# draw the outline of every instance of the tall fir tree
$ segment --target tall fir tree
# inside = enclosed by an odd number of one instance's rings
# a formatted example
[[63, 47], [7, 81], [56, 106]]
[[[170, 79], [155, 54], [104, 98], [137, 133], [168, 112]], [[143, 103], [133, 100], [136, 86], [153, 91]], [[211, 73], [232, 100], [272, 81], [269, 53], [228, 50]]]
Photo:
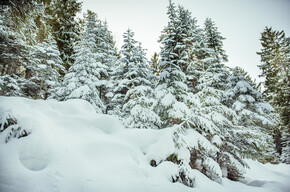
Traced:
[[[162, 42], [160, 65], [161, 71], [156, 90], [157, 94], [157, 101], [156, 110], [159, 114], [163, 123], [163, 127], [171, 127], [175, 130], [173, 138], [176, 145], [176, 151], [182, 151], [189, 154], [190, 158], [185, 158], [177, 152], [166, 159], [170, 159], [175, 163], [179, 164], [180, 181], [186, 185], [191, 186], [192, 178], [189, 173], [191, 169], [197, 169], [215, 181], [221, 182], [221, 177], [224, 176], [234, 180], [238, 179], [242, 176], [243, 168], [246, 165], [236, 153], [232, 152], [231, 139], [230, 140], [232, 124], [231, 117], [235, 114], [232, 110], [228, 108], [221, 103], [221, 98], [226, 86], [226, 73], [223, 65], [217, 62], [218, 60], [214, 54], [207, 56], [211, 58], [207, 72], [202, 80], [200, 80], [200, 95], [194, 95], [188, 92], [185, 73], [192, 61], [192, 50], [194, 42], [194, 29], [188, 28], [194, 24], [189, 12], [181, 7], [176, 8], [172, 2], [169, 2], [168, 11], [169, 21], [161, 36], [161, 44]], [[198, 140], [198, 146], [195, 146], [185, 140], [189, 133], [191, 138]], [[176, 157], [177, 161], [172, 160], [172, 157]]]
[[[239, 152], [244, 158], [248, 158], [257, 159], [264, 162], [270, 161], [274, 162], [277, 158], [274, 145], [273, 136], [277, 122], [277, 116], [274, 111], [274, 110], [270, 104], [263, 100], [262, 94], [253, 87], [252, 83], [248, 80], [243, 71], [238, 68], [234, 68], [228, 78], [228, 89], [226, 93], [224, 101], [226, 105], [230, 107], [236, 112], [237, 116], [237, 120], [236, 124], [235, 131], [238, 137], [236, 137], [237, 141], [234, 141], [239, 148]], [[277, 151], [281, 150], [279, 146], [276, 145]], [[274, 139], [280, 139], [279, 137]]]
[[122, 109], [125, 102], [125, 96], [128, 90], [132, 87], [134, 82], [130, 79], [134, 79], [135, 73], [131, 74], [131, 72], [135, 66], [134, 59], [134, 54], [136, 51], [136, 46], [137, 42], [134, 38], [134, 32], [132, 32], [129, 28], [123, 35], [124, 43], [121, 48], [120, 52], [121, 56], [119, 60], [117, 61], [115, 70], [112, 73], [112, 78], [114, 85], [114, 87], [112, 91], [113, 94], [112, 103], [114, 105], [114, 109], [110, 106], [111, 113], [115, 114], [116, 115], [122, 116]]
[[126, 94], [124, 99], [125, 103], [122, 109], [125, 120], [125, 124], [129, 127], [151, 129], [158, 129], [161, 123], [159, 117], [153, 110], [155, 103], [154, 94], [153, 90], [154, 86], [153, 81], [155, 76], [152, 73], [152, 71], [149, 66], [146, 57], [145, 52], [142, 48], [140, 43], [137, 43], [132, 57], [134, 61], [133, 66], [130, 67], [130, 75], [131, 73], [130, 80], [132, 81], [132, 85]]
[[171, 126], [175, 124], [179, 124], [183, 118], [185, 118], [188, 114], [188, 108], [186, 104], [187, 96], [187, 86], [185, 83], [186, 76], [182, 70], [187, 64], [187, 57], [186, 46], [183, 40], [185, 40], [183, 36], [187, 32], [184, 28], [186, 23], [181, 22], [181, 18], [178, 18], [178, 13], [174, 4], [170, 0], [167, 14], [169, 18], [169, 21], [167, 25], [163, 30], [160, 41], [162, 45], [161, 49], [160, 56], [159, 68], [161, 69], [158, 83], [156, 88], [157, 96], [157, 102], [156, 111], [159, 115], [163, 123], [162, 127], [166, 127]]
[[105, 114], [106, 113], [107, 113], [110, 107], [110, 103], [112, 98], [112, 89], [113, 83], [111, 77], [112, 72], [115, 70], [116, 62], [118, 59], [117, 48], [116, 50], [115, 44], [111, 31], [109, 31], [107, 22], [98, 20], [97, 22], [96, 35], [96, 43], [97, 47], [96, 54], [96, 60], [102, 64], [103, 64], [103, 71], [101, 74], [100, 81], [97, 87], [99, 92], [99, 96], [103, 102], [106, 108]]
[[[61, 67], [62, 63], [59, 59], [59, 53], [51, 34], [51, 29], [47, 23], [43, 5], [38, 3], [38, 1], [31, 1], [25, 5], [23, 10], [18, 10], [16, 5], [11, 7], [6, 11], [11, 15], [6, 15], [6, 19], [11, 21], [10, 26], [6, 25], [4, 30], [7, 36], [3, 33], [3, 43], [9, 43], [6, 50], [3, 51], [4, 67], [2, 73], [6, 74], [5, 79], [14, 83], [11, 90], [15, 89], [12, 94], [16, 94], [16, 89], [24, 96], [32, 98], [47, 98], [50, 94], [48, 89], [51, 89], [53, 84], [57, 84], [59, 81], [59, 72], [64, 71]], [[5, 53], [8, 49], [8, 52], [12, 48], [16, 51], [14, 56]], [[6, 63], [13, 60], [13, 65]], [[11, 88], [6, 89], [6, 93]], [[12, 81], [11, 76], [14, 80]], [[21, 1], [16, 3], [21, 3]]]
[[55, 92], [54, 98], [57, 98], [58, 100], [77, 99], [82, 99], [86, 100], [92, 104], [98, 113], [102, 113], [105, 109], [104, 105], [99, 97], [99, 93], [97, 87], [100, 81], [101, 75], [104, 71], [103, 64], [97, 61], [97, 56], [96, 33], [96, 15], [93, 13], [88, 13], [88, 14], [85, 20], [86, 25], [84, 34], [80, 41], [78, 41], [75, 47], [75, 56], [74, 54], [75, 61], [65, 76], [62, 84], [60, 88]]
[[206, 19], [204, 25], [204, 32], [206, 39], [207, 47], [213, 49], [215, 54], [215, 58], [218, 59], [218, 62], [227, 61], [227, 56], [224, 49], [223, 48], [223, 40], [225, 40], [225, 38], [221, 36], [221, 34], [218, 30], [214, 21], [211, 20], [213, 19], [207, 18]]
[[262, 71], [262, 77], [265, 77], [265, 90], [263, 93], [266, 97], [268, 101], [272, 104], [279, 113], [281, 118], [282, 123], [281, 130], [283, 136], [282, 141], [283, 148], [282, 161], [285, 162], [290, 163], [290, 160], [284, 157], [290, 157], [290, 148], [289, 144], [290, 136], [290, 85], [290, 78], [289, 73], [290, 69], [289, 65], [290, 61], [290, 44], [285, 35], [284, 31], [276, 31], [268, 27], [267, 26], [261, 34], [261, 43], [262, 47], [261, 51], [257, 53], [261, 58], [261, 63], [259, 67]]
[[70, 57], [73, 55], [74, 51], [73, 47], [75, 42], [79, 39], [79, 35], [80, 31], [79, 24], [76, 20], [76, 14], [81, 11], [81, 3], [76, 0], [42, 0], [45, 6], [46, 12], [49, 16], [48, 20], [53, 32], [54, 37], [57, 43], [58, 48], [60, 52], [60, 55], [64, 65], [64, 66], [67, 71], [74, 61], [73, 57]]
[[120, 52], [121, 56], [118, 62], [118, 66], [113, 73], [113, 81], [115, 81], [115, 89], [113, 90], [114, 96], [112, 100], [115, 109], [110, 112], [116, 114], [124, 120], [124, 124], [128, 127], [143, 128], [157, 128], [160, 123], [159, 117], [154, 113], [152, 109], [154, 104], [153, 89], [153, 83], [154, 77], [149, 67], [148, 62], [145, 56], [145, 51], [142, 49], [141, 44], [134, 39], [134, 34], [129, 28], [123, 35], [124, 39], [124, 43], [121, 48]]
[[20, 86], [25, 80], [25, 68], [28, 63], [26, 56], [28, 53], [28, 45], [22, 40], [18, 38], [18, 35], [15, 29], [17, 26], [16, 22], [17, 18], [17, 14], [13, 14], [14, 12], [18, 13], [11, 7], [7, 7], [1, 6], [0, 9], [1, 13], [0, 18], [0, 63], [1, 61], [0, 70], [0, 94], [6, 96], [23, 96], [24, 94]]

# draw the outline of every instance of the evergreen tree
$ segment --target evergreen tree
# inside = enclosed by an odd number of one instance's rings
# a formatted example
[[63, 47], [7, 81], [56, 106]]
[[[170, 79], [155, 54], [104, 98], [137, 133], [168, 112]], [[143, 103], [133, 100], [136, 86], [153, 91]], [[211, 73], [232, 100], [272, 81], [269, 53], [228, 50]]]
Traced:
[[[2, 75], [5, 75], [3, 83], [7, 87], [2, 90], [4, 95], [20, 95], [32, 98], [45, 98], [50, 94], [48, 88], [59, 81], [59, 71], [63, 71], [61, 67], [61, 63], [58, 56], [56, 55], [58, 51], [54, 44], [50, 31], [50, 27], [46, 24], [46, 17], [44, 14], [44, 8], [41, 4], [37, 4], [37, 1], [31, 1], [26, 5], [22, 11], [18, 6], [18, 3], [24, 3], [21, 1], [16, 3], [16, 6], [8, 8], [3, 16], [10, 22], [10, 25], [2, 24], [3, 33], [2, 34], [4, 47], [2, 55], [3, 63]], [[8, 93], [10, 89], [12, 93]], [[8, 82], [14, 83], [12, 84], [6, 82]], [[48, 86], [48, 81], [50, 85]]]
[[166, 127], [171, 126], [177, 123], [178, 125], [181, 121], [181, 119], [185, 118], [188, 114], [188, 108], [185, 103], [187, 99], [187, 85], [185, 84], [185, 80], [186, 76], [182, 70], [187, 64], [186, 59], [187, 61], [186, 45], [182, 43], [184, 39], [183, 34], [187, 32], [183, 27], [185, 26], [184, 23], [178, 22], [177, 16], [178, 17], [175, 5], [170, 1], [167, 12], [169, 19], [168, 25], [164, 29], [161, 36], [161, 42], [162, 46], [161, 49], [159, 66], [161, 70], [160, 72], [159, 81], [156, 88], [157, 102], [156, 111], [159, 115], [163, 123], [162, 127]]
[[[180, 181], [186, 185], [191, 186], [193, 181], [189, 173], [191, 169], [198, 169], [212, 179], [219, 182], [221, 181], [222, 174], [220, 166], [226, 167], [229, 174], [233, 173], [232, 168], [238, 170], [236, 176], [231, 179], [238, 178], [240, 173], [237, 167], [244, 165], [242, 161], [238, 158], [234, 158], [234, 154], [229, 153], [229, 149], [224, 150], [221, 146], [222, 132], [221, 126], [231, 122], [225, 118], [218, 122], [220, 116], [217, 116], [219, 108], [215, 109], [215, 103], [211, 104], [211, 109], [207, 111], [207, 104], [200, 96], [195, 97], [192, 93], [188, 93], [186, 82], [186, 77], [185, 73], [191, 61], [192, 57], [191, 52], [193, 45], [192, 39], [195, 37], [191, 28], [193, 20], [189, 12], [181, 7], [176, 9], [173, 3], [170, 2], [168, 10], [169, 21], [162, 34], [161, 39], [162, 46], [160, 56], [161, 56], [160, 63], [161, 72], [156, 90], [157, 100], [156, 110], [159, 114], [163, 123], [162, 127], [171, 127], [175, 130], [174, 139], [177, 150], [190, 154], [190, 161], [182, 156], [178, 157], [176, 161], [172, 162], [179, 164]], [[190, 131], [191, 137], [198, 140], [198, 146], [195, 146], [183, 140]], [[203, 89], [204, 96], [208, 95], [207, 89]], [[215, 100], [219, 101], [219, 94]], [[200, 106], [202, 100], [204, 107]], [[221, 103], [220, 110], [224, 107]], [[222, 74], [216, 77], [222, 78]], [[220, 123], [218, 126], [214, 123]]]
[[74, 99], [77, 98], [86, 100], [92, 104], [98, 113], [102, 113], [105, 109], [103, 103], [99, 97], [99, 93], [97, 89], [103, 69], [103, 65], [95, 59], [97, 58], [96, 52], [97, 48], [95, 30], [96, 32], [96, 15], [92, 13], [86, 17], [86, 26], [85, 31], [81, 40], [76, 43], [75, 50], [76, 54], [74, 55], [75, 61], [73, 65], [70, 68], [68, 72], [65, 76], [63, 82], [61, 86], [55, 94], [54, 97], [60, 100]]
[[207, 47], [213, 49], [215, 54], [215, 58], [218, 59], [218, 62], [224, 61], [228, 61], [227, 56], [224, 49], [223, 48], [223, 42], [222, 42], [225, 38], [221, 36], [221, 34], [218, 30], [214, 21], [211, 20], [213, 19], [208, 18], [205, 20], [204, 27], [204, 31], [206, 39]]
[[114, 96], [112, 100], [113, 101], [114, 109], [111, 113], [116, 114], [124, 120], [124, 124], [128, 127], [143, 128], [157, 128], [160, 123], [159, 117], [153, 112], [152, 108], [154, 104], [153, 89], [153, 76], [149, 67], [148, 62], [145, 56], [145, 53], [140, 44], [134, 38], [134, 34], [129, 28], [123, 35], [124, 39], [124, 43], [120, 50], [121, 56], [118, 62], [118, 66], [113, 74], [113, 79], [115, 82]]
[[76, 20], [76, 14], [81, 11], [81, 3], [76, 0], [42, 0], [45, 6], [46, 12], [49, 16], [49, 23], [52, 28], [53, 34], [55, 39], [57, 43], [58, 48], [66, 70], [68, 70], [74, 61], [72, 56], [74, 52], [73, 46], [74, 48], [74, 43], [78, 40], [79, 32], [80, 32], [79, 25]]
[[106, 112], [105, 110], [106, 114], [107, 112], [111, 106], [110, 107], [110, 102], [112, 98], [112, 87], [113, 85], [111, 77], [112, 72], [115, 70], [115, 64], [118, 58], [117, 57], [117, 51], [115, 47], [115, 43], [113, 39], [112, 35], [108, 28], [107, 21], [103, 22], [99, 20], [97, 20], [97, 24], [95, 33], [96, 35], [96, 47], [97, 45], [96, 54], [96, 60], [102, 64], [103, 64], [103, 71], [102, 71], [99, 83], [97, 87], [99, 92], [99, 96], [103, 102], [106, 106]]
[[212, 130], [208, 137], [212, 138], [211, 141], [214, 142], [216, 137], [219, 140], [218, 145], [219, 151], [215, 154], [214, 159], [219, 165], [223, 172], [223, 176], [233, 180], [239, 180], [242, 176], [244, 171], [243, 170], [246, 165], [241, 158], [238, 150], [239, 148], [235, 142], [233, 142], [238, 136], [235, 131], [235, 125], [237, 121], [237, 116], [235, 112], [229, 107], [223, 104], [223, 98], [225, 98], [227, 87], [227, 78], [229, 74], [227, 70], [223, 64], [217, 63], [212, 63], [200, 78], [197, 86], [198, 92], [196, 95], [200, 104], [200, 112], [204, 118], [208, 118], [211, 123], [208, 123], [209, 127], [202, 128], [206, 131], [208, 129]]
[[145, 52], [142, 48], [140, 42], [136, 47], [136, 48], [132, 56], [134, 63], [130, 63], [135, 66], [130, 66], [130, 71], [129, 69], [131, 75], [130, 79], [132, 82], [132, 86], [127, 92], [124, 99], [125, 103], [122, 109], [123, 113], [123, 117], [125, 118], [125, 123], [128, 127], [154, 129], [158, 129], [160, 126], [160, 119], [158, 115], [153, 111], [153, 109], [155, 102], [153, 91], [154, 84], [153, 83], [154, 77], [149, 67], [148, 62], [145, 56]]
[[22, 88], [26, 96], [33, 98], [40, 98], [45, 99], [51, 95], [51, 91], [59, 83], [60, 79], [60, 73], [64, 73], [66, 71], [62, 66], [62, 62], [59, 56], [59, 52], [51, 33], [51, 27], [47, 23], [47, 18], [43, 5], [34, 2], [32, 10], [28, 13], [24, 22], [19, 25], [20, 29], [21, 39], [24, 39], [27, 44], [29, 44], [29, 48], [30, 54], [26, 56], [29, 59], [29, 63], [26, 68], [26, 81]]
[[37, 94], [39, 99], [40, 98], [45, 99], [52, 95], [54, 90], [58, 87], [61, 80], [61, 77], [60, 73], [64, 74], [66, 70], [65, 69], [62, 64], [62, 62], [56, 43], [52, 37], [46, 41], [39, 43], [35, 46], [34, 45], [33, 50], [31, 54], [33, 55], [35, 64], [37, 68], [38, 75], [33, 77], [37, 84], [38, 89]]
[[[289, 116], [290, 112], [290, 86], [289, 67], [290, 59], [289, 55], [290, 51], [290, 45], [285, 36], [284, 31], [276, 31], [271, 28], [266, 27], [264, 31], [261, 35], [262, 50], [258, 53], [261, 58], [261, 65], [258, 67], [263, 71], [261, 76], [265, 77], [265, 89], [264, 94], [269, 102], [273, 105], [280, 115], [282, 123], [281, 130], [283, 136], [282, 141], [283, 148], [283, 153], [288, 153], [281, 156], [286, 157], [290, 155], [289, 146], [290, 120]], [[287, 160], [281, 159], [284, 161], [289, 163], [289, 159]]]
[[[124, 42], [124, 43], [121, 48], [120, 55], [121, 53], [121, 58], [117, 61], [115, 71], [111, 74], [113, 75], [112, 80], [114, 81], [114, 85], [112, 102], [114, 106], [114, 109], [110, 112], [117, 115], [121, 117], [122, 115], [122, 109], [125, 102], [124, 98], [127, 92], [133, 85], [134, 81], [132, 81], [136, 75], [134, 70], [131, 70], [135, 67], [134, 58], [134, 54], [136, 51], [136, 46], [137, 42], [134, 38], [134, 32], [133, 32], [129, 29], [123, 34]], [[130, 72], [133, 71], [133, 73]]]
[[232, 69], [232, 74], [228, 77], [229, 87], [226, 93], [226, 97], [225, 101], [227, 106], [231, 107], [236, 112], [237, 116], [237, 126], [235, 132], [237, 133], [238, 137], [237, 136], [238, 141], [234, 141], [239, 148], [240, 154], [245, 158], [258, 159], [262, 161], [267, 161], [274, 160], [274, 144], [272, 136], [274, 128], [276, 124], [274, 110], [271, 105], [264, 101], [261, 94], [253, 87], [244, 74], [244, 71], [241, 72], [239, 68]]
[[18, 34], [12, 29], [16, 29], [16, 23], [14, 22], [16, 19], [16, 14], [12, 14], [17, 11], [12, 11], [12, 7], [4, 7], [0, 7], [1, 14], [0, 17], [0, 64], [1, 62], [0, 69], [0, 94], [7, 96], [23, 96], [24, 94], [21, 88], [21, 84], [25, 81], [25, 67], [28, 62], [25, 56], [26, 56], [28, 51], [28, 47], [26, 43], [20, 39], [18, 39]]

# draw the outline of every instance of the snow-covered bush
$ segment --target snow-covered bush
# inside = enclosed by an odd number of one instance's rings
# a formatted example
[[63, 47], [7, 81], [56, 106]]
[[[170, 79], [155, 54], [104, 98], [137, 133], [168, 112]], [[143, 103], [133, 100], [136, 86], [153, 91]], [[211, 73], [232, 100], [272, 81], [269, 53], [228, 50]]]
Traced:
[[11, 139], [15, 138], [19, 139], [19, 138], [28, 136], [30, 133], [30, 132], [22, 128], [18, 123], [16, 118], [8, 111], [0, 111], [0, 134], [6, 134], [5, 141], [6, 143], [10, 141]]

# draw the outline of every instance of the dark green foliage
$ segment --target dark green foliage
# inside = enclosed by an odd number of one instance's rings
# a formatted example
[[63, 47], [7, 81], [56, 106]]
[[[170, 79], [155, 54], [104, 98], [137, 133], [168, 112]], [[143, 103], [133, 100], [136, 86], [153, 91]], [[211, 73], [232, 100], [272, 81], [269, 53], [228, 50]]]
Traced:
[[290, 99], [290, 78], [289, 74], [290, 50], [290, 45], [285, 36], [284, 31], [276, 31], [271, 28], [266, 27], [264, 31], [261, 35], [261, 39], [262, 50], [256, 53], [261, 56], [261, 65], [258, 65], [262, 71], [261, 76], [266, 78], [265, 83], [265, 89], [264, 93], [266, 97], [270, 102], [279, 112], [284, 125], [289, 127], [290, 123], [290, 105], [289, 107]]
[[180, 164], [182, 162], [177, 158], [179, 157], [175, 154], [172, 154], [166, 158], [166, 161], [170, 161], [176, 164]]
[[[278, 31], [274, 30], [270, 27], [265, 27], [264, 31], [261, 34], [261, 43], [262, 47], [261, 51], [256, 53], [261, 56], [261, 63], [259, 67], [262, 71], [261, 77], [265, 77], [265, 90], [263, 93], [268, 101], [272, 104], [280, 116], [281, 120], [280, 130], [276, 132], [276, 142], [282, 142], [280, 143], [276, 143], [276, 146], [282, 146], [282, 155], [281, 159], [282, 161], [290, 163], [288, 156], [290, 156], [289, 136], [290, 130], [290, 78], [289, 74], [290, 68], [290, 43], [285, 36], [284, 31]], [[281, 131], [282, 138], [281, 140], [278, 138], [280, 134], [279, 131]]]
[[53, 0], [49, 1], [45, 1], [45, 6], [46, 12], [49, 16], [49, 23], [52, 28], [52, 31], [60, 52], [61, 57], [67, 71], [71, 65], [74, 61], [72, 57], [74, 52], [73, 47], [73, 43], [79, 39], [80, 30], [80, 26], [76, 21], [76, 14], [81, 11], [81, 3], [76, 0]]
[[223, 41], [225, 38], [221, 36], [221, 34], [218, 30], [214, 21], [211, 20], [213, 19], [207, 18], [204, 24], [204, 29], [205, 33], [206, 41], [208, 48], [214, 49], [215, 57], [219, 62], [224, 61], [228, 61], [227, 56], [224, 49], [223, 48]]
[[158, 54], [155, 52], [151, 58], [150, 63], [151, 67], [153, 70], [153, 74], [157, 76], [159, 76], [160, 72], [160, 69], [158, 64], [159, 62], [159, 54]]

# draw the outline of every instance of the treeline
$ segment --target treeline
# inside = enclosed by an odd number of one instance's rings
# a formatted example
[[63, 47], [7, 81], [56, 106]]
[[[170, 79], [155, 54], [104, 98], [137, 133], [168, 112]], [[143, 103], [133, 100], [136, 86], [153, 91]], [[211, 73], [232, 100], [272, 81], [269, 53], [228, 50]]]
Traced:
[[[247, 166], [242, 158], [258, 159], [263, 162], [290, 162], [289, 135], [289, 44], [284, 33], [266, 28], [261, 37], [263, 48], [258, 54], [262, 57], [260, 66], [266, 79], [264, 93], [260, 93], [256, 84], [242, 68], [229, 68], [222, 63], [228, 60], [223, 45], [223, 38], [212, 19], [206, 19], [203, 27], [198, 26], [196, 18], [192, 16], [190, 11], [169, 1], [167, 14], [169, 19], [160, 36], [161, 52], [153, 55], [151, 62], [146, 59], [145, 52], [140, 43], [134, 39], [134, 34], [129, 28], [123, 35], [124, 41], [120, 51], [116, 49], [114, 40], [106, 22], [100, 20], [94, 12], [88, 11], [82, 20], [76, 18], [76, 14], [81, 11], [81, 4], [74, 0], [42, 0], [18, 1], [14, 0], [10, 5], [1, 7], [0, 30], [0, 94], [6, 96], [19, 96], [37, 99], [56, 99], [60, 101], [77, 98], [88, 100], [98, 112], [118, 116], [127, 128], [161, 129], [170, 127], [175, 130], [173, 135], [176, 151], [163, 161], [172, 161], [180, 166], [180, 177], [172, 179], [193, 187], [194, 179], [188, 170], [197, 169], [213, 180], [220, 182], [223, 176], [236, 181], [243, 177], [243, 168]], [[189, 134], [187, 130], [191, 130], [192, 140], [185, 140], [184, 135]], [[151, 166], [157, 166], [160, 162], [152, 159]], [[177, 152], [186, 151], [187, 155]]]

